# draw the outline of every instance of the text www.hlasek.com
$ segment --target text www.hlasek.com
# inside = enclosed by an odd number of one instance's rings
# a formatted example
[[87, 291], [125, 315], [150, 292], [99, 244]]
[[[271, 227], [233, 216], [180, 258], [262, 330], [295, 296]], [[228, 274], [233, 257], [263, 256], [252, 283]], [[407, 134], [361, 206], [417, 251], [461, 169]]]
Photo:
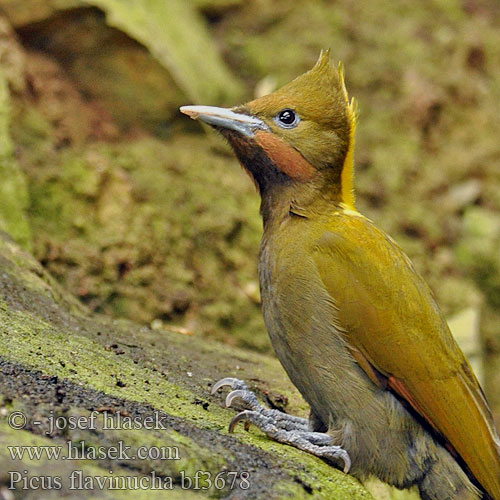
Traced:
[[7, 446], [12, 460], [21, 460], [29, 458], [31, 460], [40, 460], [44, 459], [53, 460], [101, 460], [105, 459], [122, 461], [139, 459], [144, 460], [180, 460], [178, 447], [172, 446], [140, 446], [133, 453], [131, 446], [124, 445], [122, 441], [118, 441], [117, 445], [108, 447], [100, 446], [88, 446], [83, 440], [76, 444], [69, 440], [64, 445], [42, 446]]

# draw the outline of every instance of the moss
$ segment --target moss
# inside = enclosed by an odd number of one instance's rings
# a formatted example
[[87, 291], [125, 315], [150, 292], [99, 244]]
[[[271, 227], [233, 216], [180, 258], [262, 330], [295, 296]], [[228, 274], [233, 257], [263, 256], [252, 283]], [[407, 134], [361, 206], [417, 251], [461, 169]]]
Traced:
[[[266, 385], [263, 378], [272, 377], [278, 390], [285, 391], [278, 397], [283, 402], [289, 393], [292, 409], [304, 411], [304, 405], [274, 359], [219, 344], [197, 340], [195, 350], [191, 338], [162, 330], [149, 330], [128, 322], [90, 316], [83, 309], [74, 314], [68, 306], [70, 299], [58, 298], [58, 291], [51, 292], [50, 282], [37, 275], [37, 265], [26, 252], [15, 251], [11, 242], [0, 237], [0, 254], [4, 260], [1, 288], [5, 292], [0, 302], [0, 363], [4, 374], [0, 386], [8, 401], [4, 417], [14, 409], [29, 415], [28, 426], [35, 433], [45, 431], [31, 423], [35, 418], [44, 422], [50, 412], [67, 416], [84, 416], [97, 408], [143, 417], [159, 411], [166, 420], [166, 429], [149, 431], [143, 430], [66, 429], [52, 437], [55, 445], [67, 439], [77, 442], [84, 441], [87, 447], [114, 446], [121, 441], [133, 450], [142, 444], [149, 446], [177, 446], [182, 460], [165, 462], [153, 460], [127, 462], [111, 461], [116, 476], [125, 466], [135, 474], [148, 474], [151, 470], [173, 477], [178, 483], [181, 470], [186, 474], [201, 470], [215, 474], [224, 470], [250, 470], [257, 492], [262, 487], [269, 498], [306, 498], [311, 490], [320, 498], [345, 498], [346, 492], [353, 498], [371, 498], [355, 480], [342, 474], [316, 458], [271, 441], [255, 429], [248, 433], [238, 430], [231, 438], [226, 431], [232, 411], [219, 407], [220, 396], [209, 396], [207, 384], [219, 377], [233, 374], [254, 382], [264, 391]], [[105, 467], [107, 462], [93, 461], [92, 466]], [[45, 286], [31, 286], [41, 278]], [[3, 439], [11, 440], [13, 435], [10, 431]], [[217, 490], [208, 490], [217, 496], [222, 493]]]
[[31, 240], [31, 235], [28, 220], [26, 216], [26, 211], [28, 200], [26, 181], [14, 157], [10, 133], [10, 102], [8, 86], [2, 69], [0, 67], [0, 176], [2, 180], [0, 184], [0, 229], [6, 231], [18, 242], [26, 248], [30, 248]]
[[[81, 151], [66, 150], [42, 170], [30, 170], [31, 218], [36, 233], [35, 254], [71, 290], [92, 308], [102, 312], [118, 314], [148, 323], [156, 319], [182, 325], [196, 332], [227, 339], [262, 350], [269, 346], [262, 322], [256, 294], [256, 259], [261, 223], [258, 216], [258, 201], [250, 181], [241, 174], [234, 159], [213, 155], [210, 144], [203, 138], [185, 136], [164, 143], [154, 139], [141, 139], [125, 145], [95, 145]], [[231, 192], [233, 196], [220, 196], [222, 188]]]

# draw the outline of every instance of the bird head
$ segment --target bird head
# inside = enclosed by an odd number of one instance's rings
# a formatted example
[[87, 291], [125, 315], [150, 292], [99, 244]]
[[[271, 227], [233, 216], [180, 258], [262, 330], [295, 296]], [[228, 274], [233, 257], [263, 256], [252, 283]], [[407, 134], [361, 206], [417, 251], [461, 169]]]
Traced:
[[240, 162], [255, 181], [263, 198], [271, 192], [291, 186], [295, 191], [302, 186], [330, 193], [332, 199], [349, 207], [354, 205], [352, 178], [353, 174], [353, 155], [355, 120], [356, 113], [354, 100], [349, 101], [344, 82], [342, 66], [335, 67], [331, 61], [329, 51], [322, 51], [316, 64], [310, 71], [298, 77], [275, 92], [230, 109], [207, 106], [182, 106], [181, 111], [191, 117], [206, 122], [222, 133], [234, 150]]

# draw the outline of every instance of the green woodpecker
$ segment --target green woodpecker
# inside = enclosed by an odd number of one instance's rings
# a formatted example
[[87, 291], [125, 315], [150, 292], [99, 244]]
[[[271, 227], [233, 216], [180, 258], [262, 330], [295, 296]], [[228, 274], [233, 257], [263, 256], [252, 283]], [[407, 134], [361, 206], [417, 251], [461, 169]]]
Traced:
[[397, 243], [355, 209], [353, 189], [353, 155], [356, 112], [354, 102], [348, 100], [341, 68], [333, 67], [328, 51], [322, 53], [314, 68], [273, 93], [231, 109], [202, 106], [183, 106], [181, 112], [210, 124], [224, 136], [259, 189], [264, 229], [259, 256], [259, 275], [264, 319], [275, 351], [290, 378], [311, 407], [310, 420], [263, 408], [241, 380], [223, 378], [213, 389], [229, 384], [234, 390], [227, 398], [228, 406], [238, 396], [248, 408], [233, 419], [230, 429], [241, 419], [255, 424], [271, 437], [330, 460], [343, 459], [344, 469], [362, 480], [372, 475], [401, 489], [417, 485], [423, 499], [438, 500], [490, 498], [500, 500], [500, 443], [484, 394], [465, 357], [454, 340], [430, 290]]

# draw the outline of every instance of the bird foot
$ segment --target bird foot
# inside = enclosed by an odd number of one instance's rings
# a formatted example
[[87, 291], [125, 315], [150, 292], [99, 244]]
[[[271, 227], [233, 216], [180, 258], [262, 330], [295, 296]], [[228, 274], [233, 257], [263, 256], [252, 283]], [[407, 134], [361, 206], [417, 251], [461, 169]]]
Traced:
[[229, 386], [233, 389], [226, 397], [226, 406], [230, 407], [235, 399], [240, 399], [244, 402], [247, 409], [237, 414], [231, 421], [229, 425], [229, 432], [233, 432], [238, 422], [244, 422], [246, 431], [252, 423], [266, 434], [270, 439], [293, 446], [316, 456], [332, 461], [343, 460], [343, 469], [346, 474], [350, 470], [351, 462], [348, 453], [340, 447], [332, 444], [333, 440], [328, 434], [310, 431], [308, 419], [286, 414], [278, 410], [266, 408], [260, 405], [254, 393], [248, 389], [244, 381], [234, 378], [224, 378], [215, 383], [211, 391], [213, 395], [220, 387]]
[[298, 430], [309, 431], [309, 421], [308, 419], [290, 415], [275, 409], [270, 409], [266, 408], [259, 403], [254, 393], [248, 389], [244, 381], [234, 378], [224, 378], [215, 383], [211, 391], [213, 395], [218, 389], [224, 386], [230, 386], [233, 390], [227, 396], [225, 401], [226, 407], [230, 407], [235, 399], [240, 399], [244, 404], [246, 409], [256, 412], [273, 419], [278, 427], [287, 430]]

